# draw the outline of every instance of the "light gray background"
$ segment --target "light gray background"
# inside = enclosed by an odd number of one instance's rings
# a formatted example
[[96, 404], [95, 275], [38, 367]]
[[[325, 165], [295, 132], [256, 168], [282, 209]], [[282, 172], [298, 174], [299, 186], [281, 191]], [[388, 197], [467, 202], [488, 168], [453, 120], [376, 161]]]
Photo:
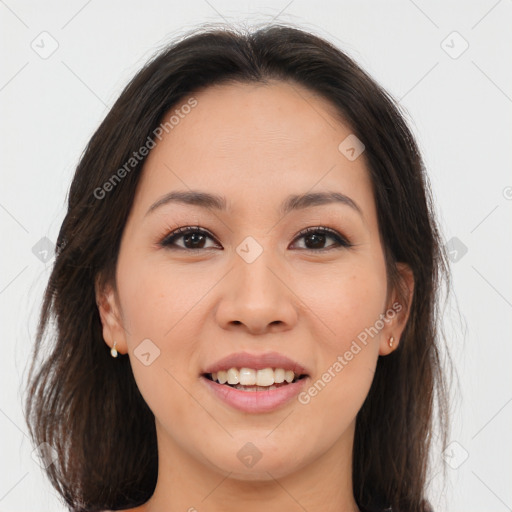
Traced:
[[[511, 439], [512, 407], [511, 365], [512, 243], [510, 224], [512, 208], [511, 142], [512, 72], [512, 0], [453, 1], [399, 0], [383, 2], [278, 0], [274, 1], [192, 0], [185, 2], [72, 0], [40, 2], [0, 1], [2, 67], [0, 72], [1, 152], [0, 222], [2, 229], [0, 289], [1, 326], [0, 475], [0, 511], [64, 511], [34, 458], [21, 411], [22, 383], [34, 334], [40, 299], [53, 262], [51, 251], [45, 256], [45, 236], [54, 244], [63, 215], [66, 194], [81, 151], [127, 82], [153, 52], [175, 36], [199, 24], [224, 22], [249, 25], [271, 20], [292, 23], [327, 38], [349, 54], [401, 103], [423, 152], [430, 175], [443, 234], [451, 249], [454, 295], [446, 308], [445, 327], [460, 380], [460, 391], [453, 394], [454, 415], [450, 451], [444, 455], [449, 464], [445, 488], [436, 469], [432, 475], [431, 499], [437, 511], [498, 512], [512, 510], [512, 443]], [[49, 56], [53, 44], [59, 47]]]

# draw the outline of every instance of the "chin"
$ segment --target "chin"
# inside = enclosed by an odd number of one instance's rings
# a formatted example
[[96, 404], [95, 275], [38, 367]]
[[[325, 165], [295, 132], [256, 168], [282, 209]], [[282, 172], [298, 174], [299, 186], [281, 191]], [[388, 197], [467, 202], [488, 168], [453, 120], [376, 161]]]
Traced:
[[277, 478], [282, 478], [299, 469], [304, 463], [304, 457], [297, 458], [297, 448], [291, 448], [285, 451], [281, 445], [281, 451], [277, 451], [276, 447], [258, 449], [253, 445], [248, 443], [235, 453], [231, 452], [219, 455], [213, 460], [209, 457], [209, 463], [213, 465], [217, 471], [225, 476], [229, 474], [230, 479], [250, 482], [259, 481], [271, 481]]

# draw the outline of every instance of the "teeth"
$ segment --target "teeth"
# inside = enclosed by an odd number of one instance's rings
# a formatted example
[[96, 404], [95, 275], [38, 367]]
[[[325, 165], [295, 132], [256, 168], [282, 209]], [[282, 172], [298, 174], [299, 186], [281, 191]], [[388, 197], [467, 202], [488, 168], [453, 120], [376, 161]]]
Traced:
[[274, 382], [276, 383], [280, 383], [284, 382], [285, 378], [285, 370], [283, 369], [275, 369], [274, 374]]
[[212, 380], [219, 382], [221, 384], [230, 384], [239, 388], [242, 386], [254, 386], [263, 387], [267, 389], [274, 389], [274, 384], [279, 384], [285, 382], [292, 383], [295, 377], [300, 377], [292, 371], [279, 368], [267, 368], [259, 370], [244, 367], [240, 369], [235, 368], [231, 368], [226, 371], [222, 370], [211, 374]]
[[236, 389], [244, 391], [252, 392], [259, 391], [267, 391], [271, 390], [278, 389], [277, 386], [273, 385], [269, 386], [253, 386], [247, 387], [240, 385], [236, 385], [235, 388]]
[[230, 368], [227, 372], [227, 383], [230, 384], [234, 385], [239, 384], [239, 371], [235, 368]]
[[252, 369], [246, 368], [241, 368], [239, 372], [239, 381], [240, 385], [247, 386], [251, 386], [256, 384], [256, 371]]
[[275, 377], [274, 371], [270, 368], [265, 368], [267, 369], [258, 370], [256, 376], [256, 384], [259, 386], [269, 386], [273, 385], [275, 381], [274, 377]]

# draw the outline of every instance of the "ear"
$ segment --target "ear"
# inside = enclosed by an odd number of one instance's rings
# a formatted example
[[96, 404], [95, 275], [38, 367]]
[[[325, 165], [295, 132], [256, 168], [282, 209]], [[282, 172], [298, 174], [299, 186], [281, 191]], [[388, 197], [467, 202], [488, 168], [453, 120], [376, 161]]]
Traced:
[[[409, 316], [414, 290], [414, 276], [412, 271], [408, 265], [404, 263], [397, 263], [396, 266], [398, 277], [398, 282], [394, 289], [391, 291], [386, 310], [382, 316], [384, 326], [381, 332], [379, 351], [379, 355], [387, 355], [394, 351], [399, 345], [401, 337]], [[394, 339], [392, 348], [389, 345], [389, 341], [392, 336]]]
[[127, 353], [127, 345], [125, 331], [122, 323], [119, 304], [118, 304], [116, 291], [111, 284], [103, 284], [101, 279], [98, 276], [95, 281], [95, 292], [96, 300], [103, 329], [103, 339], [111, 349], [116, 341], [116, 350], [121, 354]]

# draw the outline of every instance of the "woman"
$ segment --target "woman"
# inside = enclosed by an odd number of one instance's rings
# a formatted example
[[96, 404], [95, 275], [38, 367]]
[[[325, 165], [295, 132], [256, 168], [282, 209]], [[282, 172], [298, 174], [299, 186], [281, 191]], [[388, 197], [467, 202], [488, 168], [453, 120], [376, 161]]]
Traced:
[[[435, 404], [439, 405], [442, 442], [446, 442], [446, 400], [438, 351], [437, 306], [440, 279], [447, 274], [423, 163], [412, 134], [391, 98], [345, 54], [320, 38], [294, 28], [275, 25], [247, 34], [218, 29], [202, 29], [165, 48], [133, 78], [89, 142], [75, 173], [57, 245], [56, 259], [42, 309], [34, 360], [44, 354], [43, 365], [31, 365], [26, 415], [35, 444], [50, 447], [53, 457], [46, 474], [72, 510], [192, 511], [271, 510], [420, 512], [430, 510], [425, 489]], [[51, 343], [45, 355], [42, 340], [47, 336]]]

